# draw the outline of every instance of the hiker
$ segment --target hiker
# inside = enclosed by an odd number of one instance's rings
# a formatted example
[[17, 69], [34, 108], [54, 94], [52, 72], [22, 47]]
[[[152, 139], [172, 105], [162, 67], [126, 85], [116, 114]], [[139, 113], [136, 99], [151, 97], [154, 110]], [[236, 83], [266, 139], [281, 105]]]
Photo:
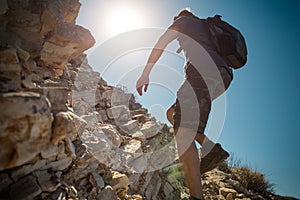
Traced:
[[[137, 81], [136, 86], [137, 92], [141, 95], [146, 92], [149, 84], [149, 75], [153, 67], [160, 57], [168, 44], [177, 38], [181, 49], [185, 52], [185, 79], [177, 93], [176, 101], [167, 111], [167, 119], [173, 124], [175, 140], [177, 145], [178, 154], [189, 190], [191, 199], [204, 199], [201, 181], [201, 173], [215, 168], [218, 164], [226, 159], [229, 155], [221, 146], [220, 144], [216, 144], [207, 137], [204, 133], [211, 107], [212, 100], [218, 97], [228, 88], [233, 77], [232, 70], [224, 60], [212, 47], [208, 31], [200, 19], [187, 9], [183, 9], [174, 17], [174, 21], [160, 37], [151, 52], [146, 65], [140, 77]], [[207, 155], [200, 159], [195, 142], [196, 141], [202, 146], [201, 151], [206, 151]]]

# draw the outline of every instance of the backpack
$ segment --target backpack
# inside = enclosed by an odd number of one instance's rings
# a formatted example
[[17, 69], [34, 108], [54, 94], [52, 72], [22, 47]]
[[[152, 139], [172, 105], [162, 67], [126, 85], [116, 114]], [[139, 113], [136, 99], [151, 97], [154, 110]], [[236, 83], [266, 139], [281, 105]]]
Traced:
[[219, 55], [223, 57], [228, 65], [235, 69], [240, 68], [246, 64], [247, 60], [247, 49], [245, 40], [242, 34], [238, 30], [228, 23], [222, 20], [220, 15], [216, 15], [213, 17], [209, 17], [206, 19], [202, 19], [204, 23], [207, 27], [209, 31], [212, 43], [213, 43], [213, 47], [219, 54]]

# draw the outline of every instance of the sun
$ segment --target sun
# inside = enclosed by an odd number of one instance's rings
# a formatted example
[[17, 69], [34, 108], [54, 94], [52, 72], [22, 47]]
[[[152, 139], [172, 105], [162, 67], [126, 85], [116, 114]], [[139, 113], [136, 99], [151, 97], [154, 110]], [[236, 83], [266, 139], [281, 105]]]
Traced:
[[110, 11], [113, 11], [109, 13], [106, 19], [106, 24], [107, 32], [109, 36], [113, 36], [132, 30], [142, 28], [143, 26], [144, 21], [143, 21], [141, 13], [138, 12], [138, 10], [131, 7], [125, 6], [121, 6], [123, 7], [116, 8]]

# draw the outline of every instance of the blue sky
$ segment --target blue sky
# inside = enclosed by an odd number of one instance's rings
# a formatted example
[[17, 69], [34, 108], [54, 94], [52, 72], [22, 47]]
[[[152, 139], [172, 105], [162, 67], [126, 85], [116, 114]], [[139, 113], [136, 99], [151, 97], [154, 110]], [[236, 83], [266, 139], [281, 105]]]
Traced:
[[[300, 69], [297, 62], [299, 56], [300, 0], [253, 0], [249, 1], [233, 0], [135, 0], [127, 1], [81, 0], [82, 5], [77, 23], [91, 30], [97, 42], [94, 48], [87, 51], [90, 63], [94, 69], [99, 70], [105, 79], [111, 84], [116, 84], [120, 83], [128, 87], [129, 91], [134, 92], [134, 86], [149, 53], [150, 49], [163, 29], [170, 25], [173, 17], [181, 8], [190, 7], [195, 14], [202, 18], [218, 14], [222, 15], [224, 19], [238, 28], [243, 34], [246, 40], [248, 48], [248, 61], [244, 68], [234, 71], [234, 80], [226, 94], [226, 115], [223, 129], [218, 141], [244, 163], [266, 174], [269, 181], [275, 184], [276, 193], [300, 198], [299, 181], [300, 151], [298, 147], [300, 139], [299, 117], [300, 109], [299, 103], [300, 93]], [[174, 100], [174, 95], [182, 80], [182, 70], [183, 60], [182, 56], [172, 53], [178, 49], [175, 41], [168, 48], [169, 52], [165, 53], [158, 64], [151, 78], [154, 83], [150, 85], [148, 93], [142, 97], [137, 98], [141, 103], [160, 119], [164, 121], [163, 112]], [[118, 23], [113, 16], [117, 16], [126, 25], [126, 20], [135, 22], [123, 30], [113, 29], [114, 23]], [[132, 17], [126, 16], [126, 9], [131, 11]], [[121, 33], [133, 29], [138, 29], [133, 32]], [[110, 68], [105, 68], [108, 63]]]

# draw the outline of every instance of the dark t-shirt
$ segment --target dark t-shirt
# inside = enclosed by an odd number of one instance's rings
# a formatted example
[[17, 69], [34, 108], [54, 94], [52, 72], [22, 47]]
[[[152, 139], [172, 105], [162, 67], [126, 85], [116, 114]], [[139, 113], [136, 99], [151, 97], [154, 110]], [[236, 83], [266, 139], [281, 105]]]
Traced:
[[216, 65], [219, 67], [224, 66], [222, 67], [226, 67], [230, 72], [231, 70], [224, 60], [212, 47], [209, 34], [207, 29], [201, 20], [199, 19], [188, 16], [181, 16], [173, 22], [173, 23], [169, 28], [175, 27], [176, 26], [179, 30], [180, 33], [177, 39], [186, 57], [187, 61], [192, 61], [192, 51], [195, 51], [195, 43], [199, 43], [196, 45], [201, 45], [207, 52], [211, 57]]

